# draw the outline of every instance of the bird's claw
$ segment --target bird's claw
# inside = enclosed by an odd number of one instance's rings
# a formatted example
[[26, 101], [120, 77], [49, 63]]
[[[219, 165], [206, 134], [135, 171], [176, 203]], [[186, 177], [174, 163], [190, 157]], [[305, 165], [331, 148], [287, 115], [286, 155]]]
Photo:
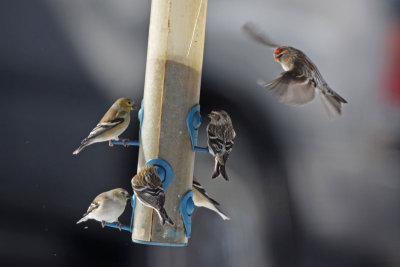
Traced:
[[103, 221], [101, 223], [103, 229], [105, 227], [105, 223], [107, 222]]
[[119, 140], [123, 142], [123, 146], [126, 147], [128, 147], [128, 145], [126, 145], [126, 141], [130, 141], [129, 140], [128, 138], [124, 138]]
[[109, 147], [113, 147], [114, 145], [112, 142], [112, 140], [109, 140]]
[[116, 223], [119, 227], [120, 232], [122, 230], [122, 226], [121, 222], [117, 221], [117, 223]]

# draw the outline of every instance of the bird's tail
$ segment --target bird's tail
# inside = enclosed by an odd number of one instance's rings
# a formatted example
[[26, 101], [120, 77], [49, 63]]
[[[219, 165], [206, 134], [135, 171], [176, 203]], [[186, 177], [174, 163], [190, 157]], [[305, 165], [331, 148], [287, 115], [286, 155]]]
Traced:
[[215, 162], [215, 166], [214, 171], [212, 175], [212, 177], [213, 179], [219, 177], [220, 175], [227, 181], [229, 181], [229, 178], [226, 172], [225, 165], [226, 164], [221, 164], [217, 157], [216, 156]]
[[232, 219], [223, 212], [221, 210], [218, 206], [214, 205], [215, 209], [215, 212], [219, 214], [223, 220], [229, 220]]
[[82, 217], [79, 221], [77, 221], [76, 225], [77, 224], [87, 221], [89, 218], [86, 216]]
[[[328, 115], [330, 118], [334, 115], [341, 115], [342, 111], [342, 104], [348, 103], [347, 102], [347, 101], [337, 93], [333, 91], [333, 90], [329, 88], [327, 93], [323, 91], [320, 95], [320, 97], [326, 111], [327, 111]], [[332, 110], [333, 110], [335, 114], [332, 114]]]
[[173, 221], [171, 220], [166, 211], [164, 207], [163, 207], [159, 210], [157, 210], [157, 212], [161, 220], [163, 225], [165, 224], [165, 222], [169, 223], [170, 225], [174, 225]]
[[76, 155], [77, 154], [81, 152], [84, 148], [92, 143], [91, 140], [92, 139], [86, 138], [81, 142], [81, 145], [75, 150], [74, 150], [72, 154]]

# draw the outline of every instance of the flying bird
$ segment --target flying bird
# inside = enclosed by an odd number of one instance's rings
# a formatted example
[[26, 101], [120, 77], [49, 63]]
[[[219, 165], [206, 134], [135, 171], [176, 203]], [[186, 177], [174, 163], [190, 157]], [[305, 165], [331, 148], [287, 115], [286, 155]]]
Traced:
[[93, 201], [90, 205], [87, 211], [83, 216], [77, 223], [78, 224], [86, 221], [90, 219], [93, 219], [101, 222], [103, 228], [106, 222], [110, 223], [115, 222], [120, 226], [121, 231], [121, 223], [117, 220], [125, 210], [127, 200], [131, 198], [128, 192], [124, 189], [120, 188], [116, 188], [106, 192], [99, 194]]
[[219, 206], [220, 204], [209, 196], [206, 191], [203, 187], [197, 180], [194, 176], [193, 178], [193, 186], [192, 184], [193, 197], [194, 205], [198, 207], [204, 207], [211, 210], [215, 212], [221, 216], [223, 220], [230, 220], [230, 217], [229, 217], [220, 210]]
[[153, 165], [144, 165], [139, 171], [131, 180], [132, 187], [136, 196], [143, 205], [153, 208], [158, 214], [163, 225], [167, 222], [171, 225], [174, 225], [173, 221], [169, 217], [164, 207], [165, 201], [165, 194], [163, 189], [161, 180], [156, 169]]
[[315, 91], [319, 92], [320, 99], [330, 118], [335, 114], [341, 115], [342, 111], [342, 107], [347, 101], [332, 89], [324, 79], [316, 66], [302, 51], [290, 46], [280, 46], [275, 44], [266, 37], [254, 24], [246, 23], [243, 27], [243, 31], [252, 39], [263, 45], [276, 48], [274, 51], [274, 59], [279, 63], [285, 71], [276, 79], [268, 83], [261, 80], [258, 81], [259, 85], [270, 89], [278, 98], [281, 102], [293, 105], [302, 105], [307, 103], [314, 99], [315, 95]]
[[226, 111], [222, 110], [213, 110], [208, 116], [211, 120], [207, 126], [207, 130], [208, 144], [209, 153], [215, 157], [215, 167], [211, 178], [215, 178], [221, 175], [227, 182], [229, 179], [226, 170], [225, 165], [233, 146], [236, 134], [233, 127], [231, 119], [229, 115]]
[[[126, 130], [129, 125], [130, 121], [130, 110], [138, 109], [133, 100], [126, 98], [118, 98], [106, 113], [94, 129], [90, 132], [89, 136], [82, 140], [81, 144], [72, 154], [77, 154], [83, 149], [91, 144], [100, 142], [109, 141], [109, 145], [113, 147], [112, 140], [118, 140], [120, 134], [121, 134]], [[126, 142], [126, 139], [122, 140]]]

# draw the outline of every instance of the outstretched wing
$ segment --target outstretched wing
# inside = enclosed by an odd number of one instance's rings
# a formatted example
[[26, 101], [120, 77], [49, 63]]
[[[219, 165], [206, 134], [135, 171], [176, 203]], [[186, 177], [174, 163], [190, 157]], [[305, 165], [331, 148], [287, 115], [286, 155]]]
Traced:
[[280, 46], [276, 44], [269, 40], [264, 33], [257, 28], [253, 23], [247, 22], [249, 23], [244, 24], [242, 28], [243, 32], [249, 37], [259, 43], [266, 46], [272, 47], [276, 47]]
[[269, 83], [266, 83], [262, 81], [258, 83], [264, 87], [269, 88], [279, 99], [282, 102], [294, 105], [302, 105], [309, 102], [314, 98], [315, 94], [315, 81], [309, 78], [303, 73], [297, 72], [295, 67], [294, 69], [281, 73], [281, 76]]

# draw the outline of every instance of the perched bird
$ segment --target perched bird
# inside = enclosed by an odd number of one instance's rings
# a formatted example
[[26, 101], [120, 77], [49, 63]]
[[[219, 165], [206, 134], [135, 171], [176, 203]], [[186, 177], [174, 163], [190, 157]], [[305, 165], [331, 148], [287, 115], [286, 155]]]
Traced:
[[307, 103], [314, 99], [315, 95], [315, 91], [319, 92], [320, 98], [330, 118], [336, 113], [339, 115], [342, 113], [342, 105], [348, 102], [332, 89], [329, 86], [322, 76], [315, 64], [301, 51], [293, 47], [287, 46], [279, 46], [273, 43], [252, 24], [246, 23], [243, 27], [244, 32], [254, 40], [264, 45], [271, 47], [277, 47], [274, 52], [274, 60], [280, 63], [285, 72], [281, 73], [280, 77], [268, 83], [261, 80], [258, 82], [261, 86], [270, 88], [279, 99], [282, 102], [294, 105], [302, 105]]
[[87, 221], [89, 219], [93, 219], [101, 222], [103, 228], [106, 222], [110, 223], [115, 222], [119, 225], [121, 231], [121, 224], [118, 220], [119, 216], [124, 212], [126, 205], [127, 200], [131, 198], [128, 192], [124, 189], [120, 188], [116, 188], [102, 193], [97, 196], [90, 205], [87, 211], [83, 216], [76, 224]]
[[[127, 128], [130, 122], [130, 110], [138, 109], [133, 100], [126, 98], [118, 98], [106, 113], [94, 129], [90, 132], [89, 136], [84, 139], [81, 144], [72, 154], [78, 154], [81, 150], [90, 145], [94, 143], [108, 141], [110, 146], [113, 146], [111, 140], [118, 140], [119, 135], [123, 133]], [[123, 140], [126, 141], [127, 139]]]
[[167, 222], [171, 225], [174, 225], [173, 221], [169, 217], [164, 207], [165, 201], [165, 194], [163, 189], [161, 180], [156, 169], [153, 165], [144, 165], [139, 171], [131, 180], [132, 187], [136, 196], [143, 205], [153, 208], [158, 214], [163, 225]]
[[211, 178], [215, 178], [221, 175], [224, 179], [228, 181], [229, 179], [225, 168], [226, 162], [232, 150], [233, 145], [236, 134], [233, 128], [232, 122], [230, 117], [226, 111], [222, 110], [213, 110], [208, 116], [211, 120], [207, 127], [208, 145], [209, 153], [215, 157], [215, 167]]
[[223, 220], [230, 220], [230, 217], [229, 217], [221, 211], [219, 207], [218, 207], [220, 204], [209, 196], [203, 187], [197, 180], [194, 176], [193, 179], [193, 183], [192, 187], [193, 195], [193, 199], [195, 206], [200, 207], [204, 207], [211, 210], [215, 212], [221, 216]]

